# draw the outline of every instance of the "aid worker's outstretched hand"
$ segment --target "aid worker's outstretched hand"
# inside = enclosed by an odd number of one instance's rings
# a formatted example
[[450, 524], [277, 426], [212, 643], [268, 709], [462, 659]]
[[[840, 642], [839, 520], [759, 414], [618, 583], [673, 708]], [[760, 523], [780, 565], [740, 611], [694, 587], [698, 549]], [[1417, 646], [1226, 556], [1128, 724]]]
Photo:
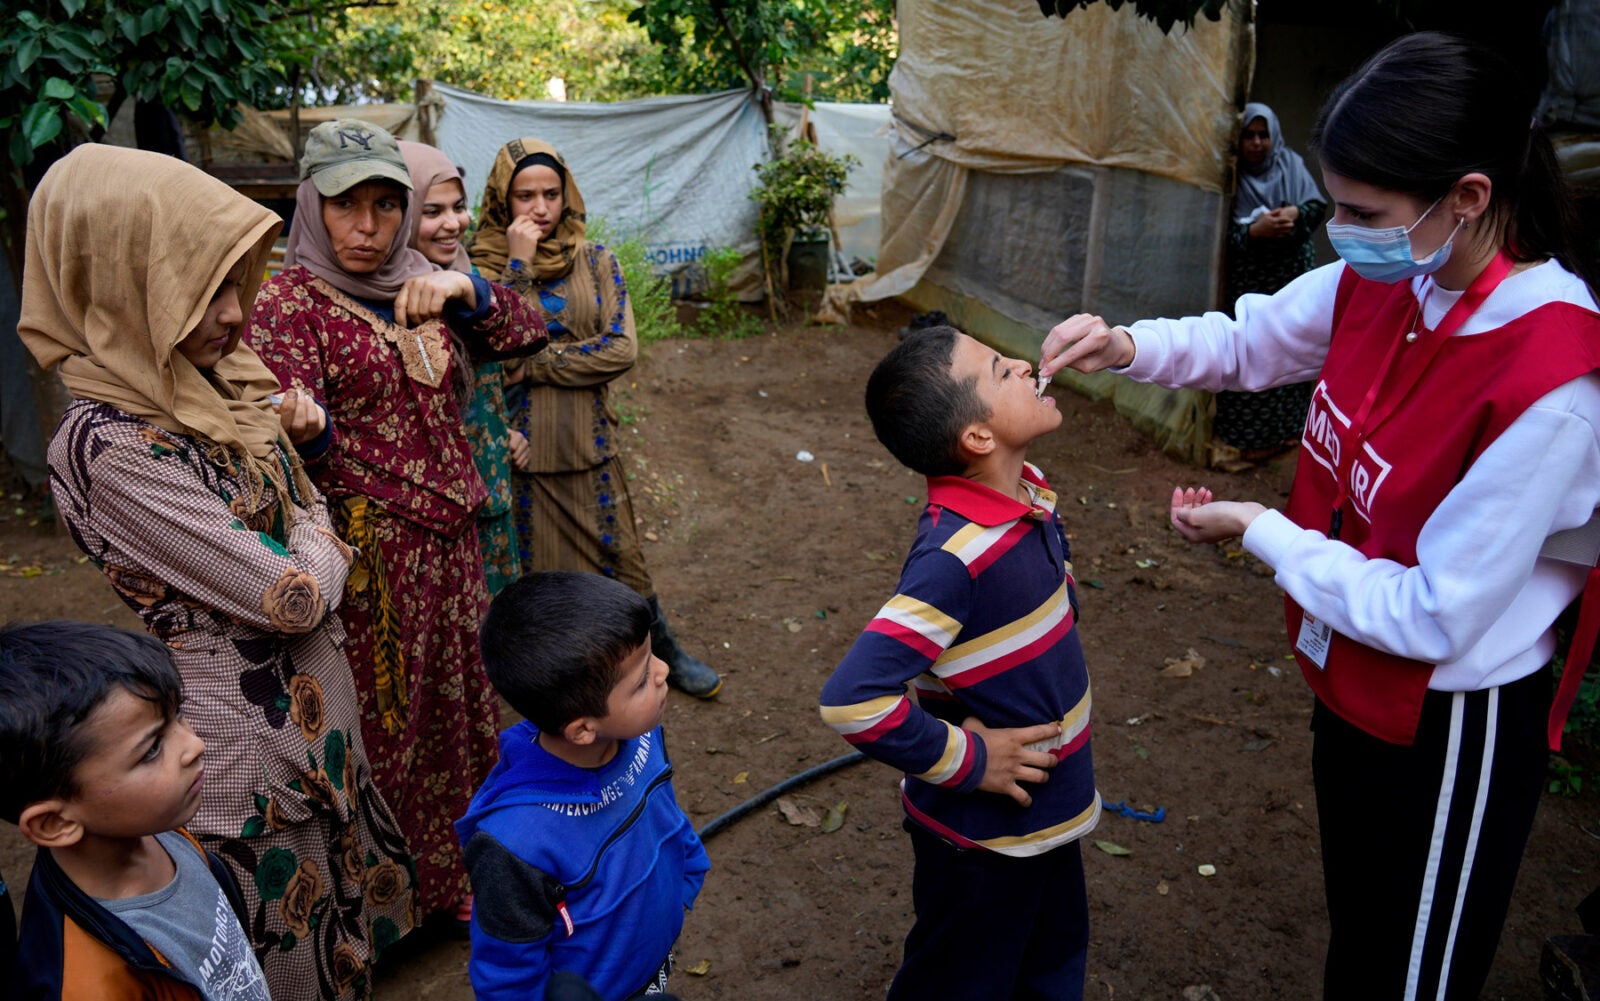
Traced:
[[1255, 518], [1267, 510], [1263, 505], [1253, 502], [1214, 501], [1211, 491], [1205, 487], [1184, 489], [1175, 487], [1171, 500], [1170, 516], [1172, 525], [1183, 537], [1192, 542], [1209, 543], [1243, 535]]
[[1070, 367], [1085, 373], [1126, 366], [1133, 361], [1137, 349], [1131, 336], [1124, 328], [1108, 326], [1100, 316], [1089, 314], [1078, 314], [1055, 326], [1043, 341], [1038, 375], [1053, 376], [1062, 369]]
[[1059, 722], [1018, 728], [988, 729], [975, 717], [968, 717], [962, 724], [963, 728], [977, 735], [983, 740], [986, 750], [986, 769], [977, 789], [1008, 796], [1024, 807], [1032, 805], [1031, 795], [1017, 783], [1040, 783], [1049, 779], [1048, 771], [1056, 766], [1058, 759], [1050, 753], [1028, 749], [1028, 745], [1060, 736], [1061, 730]]

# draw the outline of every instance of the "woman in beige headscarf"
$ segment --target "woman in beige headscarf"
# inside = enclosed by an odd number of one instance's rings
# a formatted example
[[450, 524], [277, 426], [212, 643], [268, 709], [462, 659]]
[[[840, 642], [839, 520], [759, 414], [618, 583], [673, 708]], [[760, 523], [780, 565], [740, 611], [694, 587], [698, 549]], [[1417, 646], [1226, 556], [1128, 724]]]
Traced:
[[609, 383], [633, 367], [637, 352], [633, 315], [622, 270], [612, 252], [587, 240], [584, 200], [565, 163], [552, 146], [531, 138], [512, 141], [498, 152], [487, 181], [479, 227], [469, 254], [479, 272], [515, 289], [541, 312], [551, 345], [541, 354], [507, 365], [506, 401], [512, 424], [513, 502], [523, 571], [570, 570], [600, 573], [618, 579], [648, 599], [653, 613], [652, 648], [669, 665], [669, 682], [686, 693], [709, 699], [723, 684], [716, 671], [682, 649], [663, 615], [644, 561], [616, 441], [618, 422], [609, 400]]
[[[239, 338], [280, 220], [199, 170], [167, 156], [88, 144], [73, 151], [48, 171], [30, 202], [20, 336], [45, 368], [56, 366], [75, 401], [66, 411], [49, 449], [53, 496], [74, 538], [152, 633], [167, 643], [185, 680], [184, 716], [206, 743], [207, 780], [201, 806], [188, 828], [232, 868], [251, 914], [246, 926], [274, 999], [363, 996], [377, 952], [411, 928], [415, 912], [411, 861], [390, 811], [372, 783], [337, 606], [352, 558], [289, 442], [313, 440], [325, 432], [322, 408], [306, 395], [287, 392]], [[173, 252], [173, 234], [182, 234], [182, 253]]]

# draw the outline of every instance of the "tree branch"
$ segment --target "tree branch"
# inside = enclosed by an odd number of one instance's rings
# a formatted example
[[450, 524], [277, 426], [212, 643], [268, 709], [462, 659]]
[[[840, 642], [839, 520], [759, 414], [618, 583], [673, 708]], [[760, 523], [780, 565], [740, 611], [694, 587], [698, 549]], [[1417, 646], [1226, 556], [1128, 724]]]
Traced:
[[727, 35], [733, 48], [735, 56], [756, 89], [761, 92], [765, 85], [763, 78], [751, 65], [744, 52], [738, 36], [733, 30], [726, 16], [725, 10], [726, 4], [725, 0], [709, 0], [709, 5], [719, 24]]

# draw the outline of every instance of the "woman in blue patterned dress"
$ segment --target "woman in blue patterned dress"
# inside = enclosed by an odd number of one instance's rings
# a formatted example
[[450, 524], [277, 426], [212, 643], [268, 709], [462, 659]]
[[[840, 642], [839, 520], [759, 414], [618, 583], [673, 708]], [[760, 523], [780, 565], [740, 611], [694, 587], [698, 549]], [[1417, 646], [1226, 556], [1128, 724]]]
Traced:
[[478, 272], [518, 291], [542, 314], [551, 340], [544, 353], [506, 364], [506, 397], [512, 428], [513, 502], [523, 571], [568, 570], [596, 572], [620, 580], [649, 600], [653, 611], [652, 642], [655, 653], [670, 665], [669, 682], [689, 694], [708, 699], [722, 687], [716, 671], [681, 649], [662, 613], [644, 560], [616, 440], [619, 425], [609, 397], [609, 383], [632, 368], [638, 354], [633, 315], [621, 267], [609, 249], [587, 240], [584, 201], [573, 178], [555, 148], [532, 138], [514, 140], [499, 151], [486, 184], [478, 230], [469, 254]]

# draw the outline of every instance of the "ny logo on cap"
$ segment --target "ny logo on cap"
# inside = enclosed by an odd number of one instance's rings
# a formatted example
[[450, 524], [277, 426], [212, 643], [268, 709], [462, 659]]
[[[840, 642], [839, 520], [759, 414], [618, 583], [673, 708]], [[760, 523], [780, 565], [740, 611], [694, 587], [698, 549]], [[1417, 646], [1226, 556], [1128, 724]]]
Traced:
[[370, 141], [376, 134], [372, 132], [367, 132], [357, 129], [348, 131], [341, 129], [337, 131], [340, 140], [341, 149], [347, 148], [352, 143], [359, 144], [362, 149], [371, 151]]

